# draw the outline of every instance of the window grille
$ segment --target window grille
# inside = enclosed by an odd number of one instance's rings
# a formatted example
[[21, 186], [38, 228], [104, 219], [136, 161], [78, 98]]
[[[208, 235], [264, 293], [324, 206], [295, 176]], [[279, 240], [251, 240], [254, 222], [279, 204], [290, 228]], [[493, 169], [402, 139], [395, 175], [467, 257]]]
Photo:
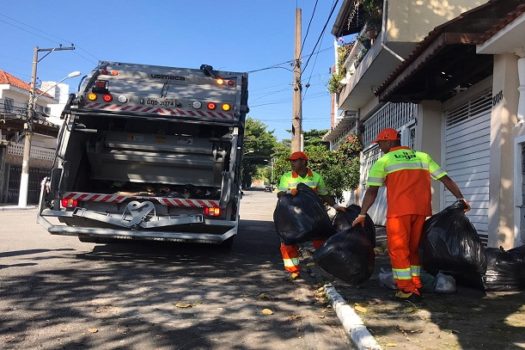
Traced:
[[385, 128], [391, 128], [398, 129], [415, 119], [417, 114], [417, 104], [409, 103], [388, 103], [383, 106], [364, 122], [364, 131], [362, 135], [363, 146], [366, 147], [370, 146], [380, 131]]
[[492, 108], [492, 93], [491, 88], [480, 95], [480, 96], [475, 99], [471, 100], [466, 103], [452, 109], [445, 111], [446, 120], [446, 124], [447, 128], [466, 121], [469, 119], [477, 118], [480, 113], [484, 113]]

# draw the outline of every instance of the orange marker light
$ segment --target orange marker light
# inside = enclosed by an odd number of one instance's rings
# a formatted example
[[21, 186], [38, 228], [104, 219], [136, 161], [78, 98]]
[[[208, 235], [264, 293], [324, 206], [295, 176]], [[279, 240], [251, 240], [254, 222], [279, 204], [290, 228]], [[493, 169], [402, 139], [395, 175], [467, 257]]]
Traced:
[[221, 215], [221, 209], [217, 207], [213, 207], [211, 208], [207, 207], [205, 208], [204, 209], [204, 214], [208, 216], [212, 216], [216, 217]]
[[210, 102], [207, 104], [207, 108], [210, 110], [215, 110], [217, 106], [216, 107], [216, 103], [212, 102]]
[[87, 95], [87, 99], [90, 101], [95, 101], [97, 99], [97, 95], [94, 93], [88, 93]]
[[224, 84], [224, 80], [220, 78], [218, 79], [216, 79], [217, 84], [222, 85]]
[[223, 103], [221, 107], [223, 111], [230, 111], [231, 109], [231, 105], [227, 103]]

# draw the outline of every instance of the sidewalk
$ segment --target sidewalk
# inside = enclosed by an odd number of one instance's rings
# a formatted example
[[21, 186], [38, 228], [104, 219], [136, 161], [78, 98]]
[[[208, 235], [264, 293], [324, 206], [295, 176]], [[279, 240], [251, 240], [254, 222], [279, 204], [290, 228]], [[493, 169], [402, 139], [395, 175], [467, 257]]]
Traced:
[[[419, 305], [393, 300], [394, 291], [380, 286], [378, 276], [380, 269], [391, 269], [389, 259], [385, 249], [386, 245], [384, 227], [377, 227], [377, 233], [376, 264], [374, 273], [371, 278], [360, 286], [352, 286], [327, 274], [315, 266], [311, 268], [317, 282], [330, 283], [360, 318], [370, 333], [383, 349], [495, 349], [525, 349], [525, 292], [493, 292], [487, 293], [477, 290], [459, 287], [457, 292], [452, 294], [439, 294], [427, 291], [424, 295], [424, 303]], [[355, 330], [362, 331], [356, 325]], [[367, 349], [361, 345], [360, 349]]]
[[29, 210], [36, 209], [37, 207], [37, 205], [29, 205], [25, 207], [19, 207], [18, 205], [12, 204], [8, 204], [2, 203], [4, 204], [0, 204], [0, 211], [23, 210]]

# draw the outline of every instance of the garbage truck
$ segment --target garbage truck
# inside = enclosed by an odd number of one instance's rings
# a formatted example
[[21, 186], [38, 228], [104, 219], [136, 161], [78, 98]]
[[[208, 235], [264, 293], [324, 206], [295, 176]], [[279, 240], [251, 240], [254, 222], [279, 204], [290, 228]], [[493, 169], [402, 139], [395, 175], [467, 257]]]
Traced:
[[42, 182], [37, 221], [53, 235], [77, 236], [82, 242], [106, 243], [125, 239], [209, 243], [230, 246], [238, 230], [241, 191], [240, 170], [243, 147], [245, 117], [248, 111], [248, 73], [213, 70], [212, 66], [204, 64], [197, 69], [101, 61], [93, 71], [82, 79], [77, 94], [71, 94], [62, 114], [63, 123], [58, 136], [55, 160], [49, 175]]

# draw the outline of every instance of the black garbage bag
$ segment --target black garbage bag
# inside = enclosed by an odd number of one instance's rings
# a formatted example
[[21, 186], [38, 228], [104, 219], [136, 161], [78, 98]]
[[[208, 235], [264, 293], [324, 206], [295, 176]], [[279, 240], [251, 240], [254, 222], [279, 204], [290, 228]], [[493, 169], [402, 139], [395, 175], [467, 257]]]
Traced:
[[313, 257], [318, 266], [330, 274], [342, 280], [351, 284], [358, 284], [368, 280], [374, 271], [375, 255], [372, 245], [362, 227], [355, 227], [344, 231], [340, 231], [331, 237], [314, 253]]
[[[332, 223], [334, 227], [337, 232], [342, 231], [348, 230], [352, 227], [352, 223], [361, 211], [361, 207], [354, 204], [352, 204], [347, 207], [346, 212], [338, 212], [333, 219]], [[372, 248], [376, 246], [376, 234], [375, 225], [371, 217], [367, 214], [365, 221], [364, 231], [367, 237], [372, 244]]]
[[486, 291], [510, 291], [525, 290], [525, 245], [511, 250], [505, 251], [502, 247], [498, 248], [487, 248], [485, 251], [487, 259], [487, 269], [485, 274], [483, 277], [483, 283]]
[[276, 230], [284, 244], [296, 244], [318, 239], [325, 239], [336, 233], [332, 225], [325, 208], [319, 196], [310, 188], [306, 185], [301, 183], [297, 187], [298, 193], [294, 196], [287, 194], [280, 197], [274, 212], [273, 217]]
[[420, 246], [421, 250], [420, 254], [423, 268], [435, 276], [439, 271], [453, 276], [458, 284], [476, 288], [483, 289], [483, 284], [481, 278], [485, 273], [487, 264], [484, 248], [475, 228], [464, 213], [464, 205], [463, 201], [458, 201], [428, 219], [425, 223]]

